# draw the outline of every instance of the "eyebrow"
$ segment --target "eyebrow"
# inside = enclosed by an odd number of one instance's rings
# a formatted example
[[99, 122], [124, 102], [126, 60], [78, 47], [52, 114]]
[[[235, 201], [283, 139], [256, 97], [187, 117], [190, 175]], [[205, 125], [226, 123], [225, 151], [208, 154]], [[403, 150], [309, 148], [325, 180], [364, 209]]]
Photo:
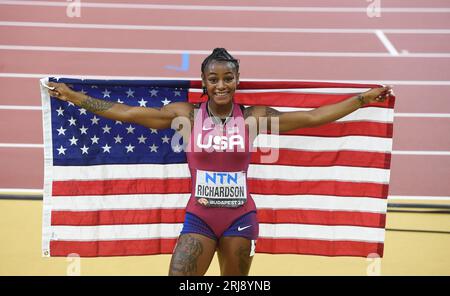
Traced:
[[[231, 71], [224, 73], [224, 75], [228, 75], [229, 74], [233, 75], [235, 74]], [[208, 75], [217, 75], [217, 73], [215, 72], [212, 72], [208, 73]]]

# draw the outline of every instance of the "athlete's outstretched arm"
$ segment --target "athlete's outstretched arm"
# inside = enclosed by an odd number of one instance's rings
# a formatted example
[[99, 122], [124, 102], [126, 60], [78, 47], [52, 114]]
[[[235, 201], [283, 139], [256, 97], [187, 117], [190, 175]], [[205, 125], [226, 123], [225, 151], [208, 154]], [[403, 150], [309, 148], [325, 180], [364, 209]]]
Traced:
[[269, 130], [273, 130], [269, 123], [274, 122], [270, 119], [274, 117], [278, 118], [279, 126], [279, 132], [285, 132], [301, 128], [318, 126], [335, 121], [353, 112], [362, 106], [374, 102], [382, 102], [386, 100], [388, 96], [393, 95], [392, 88], [389, 86], [386, 87], [374, 88], [366, 92], [360, 94], [338, 103], [324, 106], [308, 111], [281, 112], [269, 107], [257, 106], [251, 107], [246, 109], [247, 116], [255, 116], [257, 119], [261, 117], [268, 117]]
[[161, 129], [170, 128], [171, 126], [172, 120], [178, 116], [184, 116], [189, 118], [190, 113], [193, 112], [193, 107], [190, 103], [180, 102], [168, 104], [161, 108], [137, 107], [94, 98], [79, 92], [74, 91], [63, 83], [59, 83], [49, 82], [48, 85], [56, 88], [53, 90], [48, 90], [50, 95], [64, 101], [68, 101], [93, 113], [106, 118], [119, 121], [139, 124], [149, 128]]

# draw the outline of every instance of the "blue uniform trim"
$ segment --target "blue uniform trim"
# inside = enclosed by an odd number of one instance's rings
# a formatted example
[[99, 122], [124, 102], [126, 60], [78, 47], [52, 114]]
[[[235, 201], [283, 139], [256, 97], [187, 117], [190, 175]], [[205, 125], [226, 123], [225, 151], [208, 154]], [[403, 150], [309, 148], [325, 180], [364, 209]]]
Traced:
[[186, 212], [185, 219], [183, 226], [183, 228], [180, 234], [193, 233], [201, 234], [206, 236], [217, 241], [218, 239], [210, 227], [200, 218], [196, 215], [188, 212]]
[[[243, 237], [252, 240], [256, 240], [258, 236], [259, 232], [259, 227], [258, 222], [256, 218], [256, 211], [251, 211], [238, 218], [223, 232], [222, 237], [234, 236]], [[186, 212], [185, 220], [183, 226], [183, 228], [180, 234], [195, 233], [203, 235], [215, 240], [218, 241], [219, 239], [212, 230], [207, 223], [196, 215], [188, 212]]]
[[251, 211], [236, 219], [227, 230], [223, 233], [223, 237], [233, 236], [244, 237], [251, 240], [256, 240], [258, 236], [259, 232], [259, 225], [257, 220], [256, 211]]

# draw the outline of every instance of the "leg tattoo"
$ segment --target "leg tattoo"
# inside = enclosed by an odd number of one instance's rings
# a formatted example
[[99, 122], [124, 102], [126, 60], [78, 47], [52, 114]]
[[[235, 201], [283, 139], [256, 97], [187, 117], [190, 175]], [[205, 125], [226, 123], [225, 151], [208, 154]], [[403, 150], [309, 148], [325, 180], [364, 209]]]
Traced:
[[188, 234], [182, 235], [177, 243], [176, 248], [171, 261], [169, 275], [173, 275], [177, 274], [184, 275], [194, 275], [197, 270], [197, 266], [198, 260], [200, 256], [203, 252], [203, 246], [200, 240]]
[[250, 248], [241, 246], [238, 250], [236, 250], [235, 254], [238, 258], [239, 264], [239, 271], [240, 271], [242, 275], [248, 275], [252, 259], [252, 257], [250, 257]]

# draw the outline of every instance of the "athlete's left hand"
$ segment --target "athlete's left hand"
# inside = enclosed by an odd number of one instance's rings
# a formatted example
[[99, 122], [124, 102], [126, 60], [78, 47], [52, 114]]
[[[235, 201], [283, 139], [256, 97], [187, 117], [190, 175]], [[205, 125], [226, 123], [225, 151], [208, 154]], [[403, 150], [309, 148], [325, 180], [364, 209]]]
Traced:
[[373, 88], [366, 92], [362, 93], [364, 100], [365, 103], [368, 104], [372, 103], [383, 102], [390, 97], [394, 96], [394, 92], [393, 91], [392, 86], [385, 86], [377, 88]]

